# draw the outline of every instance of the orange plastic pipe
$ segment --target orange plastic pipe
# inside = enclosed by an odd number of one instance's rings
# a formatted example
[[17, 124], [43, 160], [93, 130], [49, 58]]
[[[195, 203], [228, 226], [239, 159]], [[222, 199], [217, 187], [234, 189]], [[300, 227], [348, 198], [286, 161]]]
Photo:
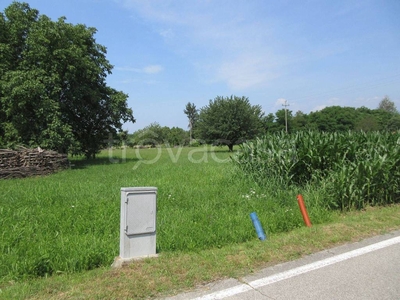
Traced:
[[311, 223], [307, 212], [303, 198], [301, 194], [300, 194], [298, 195], [297, 196], [298, 204], [303, 217], [304, 222], [307, 227], [311, 227]]

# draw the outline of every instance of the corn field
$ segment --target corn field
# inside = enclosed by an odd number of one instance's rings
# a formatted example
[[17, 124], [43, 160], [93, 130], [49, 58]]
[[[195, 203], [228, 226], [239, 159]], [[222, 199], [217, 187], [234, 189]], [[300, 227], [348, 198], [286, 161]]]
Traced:
[[330, 133], [316, 132], [300, 132], [290, 135], [283, 133], [267, 135], [242, 145], [239, 152], [232, 158], [236, 165], [251, 179], [261, 184], [272, 178], [283, 186], [295, 185], [301, 187], [310, 184], [326, 191], [327, 198], [326, 202], [329, 207], [344, 210], [364, 208], [368, 205], [383, 205], [400, 202], [400, 133], [374, 132], [370, 133], [362, 132]]

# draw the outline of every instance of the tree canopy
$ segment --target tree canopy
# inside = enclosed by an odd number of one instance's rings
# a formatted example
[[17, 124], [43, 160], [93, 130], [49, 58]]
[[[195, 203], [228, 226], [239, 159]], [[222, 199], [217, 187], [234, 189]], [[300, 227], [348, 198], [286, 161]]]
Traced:
[[63, 153], [84, 154], [88, 157], [93, 157], [100, 149], [106, 145], [109, 134], [114, 135], [121, 130], [124, 122], [135, 122], [132, 111], [127, 105], [127, 95], [106, 85], [106, 76], [111, 74], [112, 66], [106, 58], [106, 48], [95, 41], [96, 29], [82, 24], [74, 25], [66, 22], [64, 16], [54, 21], [32, 8], [26, 3], [13, 2], [0, 16], [0, 133], [3, 138], [0, 142], [1, 146], [9, 147], [20, 144], [56, 150]]
[[238, 96], [222, 97], [218, 96], [214, 100], [210, 100], [208, 105], [200, 109], [200, 113], [197, 123], [196, 133], [198, 137], [208, 143], [228, 145], [230, 151], [233, 151], [233, 145], [238, 144], [246, 140], [251, 139], [262, 132], [263, 128], [263, 113], [260, 105], [251, 105], [247, 97], [236, 97]]

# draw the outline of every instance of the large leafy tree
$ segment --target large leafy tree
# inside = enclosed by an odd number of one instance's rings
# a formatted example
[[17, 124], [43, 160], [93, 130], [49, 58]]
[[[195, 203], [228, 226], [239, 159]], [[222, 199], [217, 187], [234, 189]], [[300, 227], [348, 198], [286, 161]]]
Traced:
[[112, 66], [106, 58], [106, 47], [96, 43], [94, 36], [97, 29], [80, 24], [76, 25], [68, 23], [63, 17], [54, 22], [25, 3], [13, 2], [0, 16], [0, 128], [3, 138], [2, 143], [8, 146], [15, 144], [24, 144], [30, 146], [39, 146], [50, 149], [93, 157], [100, 149], [106, 145], [108, 136], [121, 131], [123, 122], [135, 122], [131, 109], [127, 107], [127, 95], [106, 85], [106, 76], [111, 74]]
[[218, 96], [214, 100], [210, 100], [208, 105], [200, 109], [199, 120], [198, 118], [196, 132], [199, 138], [209, 143], [215, 143], [227, 145], [231, 152], [234, 145], [253, 138], [262, 132], [263, 128], [263, 113], [260, 105], [251, 105], [247, 97], [236, 97], [238, 96], [222, 97]]

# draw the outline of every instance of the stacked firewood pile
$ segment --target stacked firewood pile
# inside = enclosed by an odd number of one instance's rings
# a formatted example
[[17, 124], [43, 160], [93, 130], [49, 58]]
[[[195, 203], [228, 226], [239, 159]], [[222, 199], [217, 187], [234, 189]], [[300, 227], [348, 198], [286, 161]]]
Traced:
[[67, 168], [70, 165], [66, 154], [60, 154], [54, 151], [41, 150], [41, 148], [33, 149], [22, 148], [18, 150], [0, 149], [0, 179], [17, 178], [46, 175], [53, 173], [61, 169]]

